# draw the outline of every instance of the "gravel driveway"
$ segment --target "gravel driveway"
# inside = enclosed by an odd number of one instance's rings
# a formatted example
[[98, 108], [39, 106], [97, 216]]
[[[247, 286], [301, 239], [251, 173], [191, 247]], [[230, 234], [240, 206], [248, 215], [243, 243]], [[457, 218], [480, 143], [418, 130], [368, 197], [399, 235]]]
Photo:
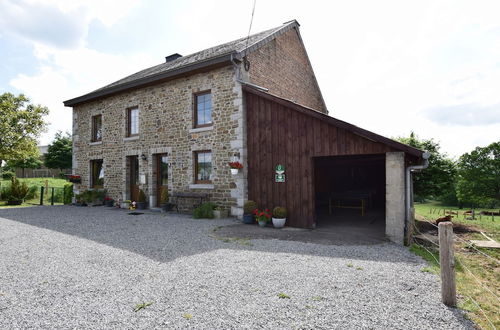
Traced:
[[344, 329], [348, 328], [449, 329], [472, 328], [457, 310], [445, 308], [440, 302], [439, 280], [436, 276], [420, 271], [426, 265], [405, 248], [390, 244], [359, 246], [335, 246], [269, 239], [246, 240], [216, 239], [214, 228], [234, 224], [234, 220], [197, 220], [181, 215], [147, 214], [133, 216], [122, 210], [100, 207], [88, 208], [65, 206], [0, 209], [0, 329], [53, 328], [140, 329], [144, 328], [255, 329]]

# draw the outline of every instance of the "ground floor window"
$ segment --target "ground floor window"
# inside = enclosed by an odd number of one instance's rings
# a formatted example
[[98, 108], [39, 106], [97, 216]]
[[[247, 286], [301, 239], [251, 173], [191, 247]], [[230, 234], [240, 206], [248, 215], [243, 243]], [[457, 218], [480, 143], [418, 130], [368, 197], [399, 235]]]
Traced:
[[205, 150], [203, 151], [197, 151], [194, 153], [195, 169], [195, 183], [211, 183], [212, 175], [212, 154], [210, 150]]
[[103, 161], [102, 159], [100, 160], [92, 160], [90, 161], [91, 173], [91, 187], [94, 188], [101, 188], [103, 187], [104, 179], [104, 174]]

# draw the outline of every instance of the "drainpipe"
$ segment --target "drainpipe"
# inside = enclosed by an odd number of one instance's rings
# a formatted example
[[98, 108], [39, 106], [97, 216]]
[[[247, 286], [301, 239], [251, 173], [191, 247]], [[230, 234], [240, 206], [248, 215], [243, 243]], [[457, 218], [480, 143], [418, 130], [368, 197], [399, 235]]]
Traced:
[[406, 203], [405, 226], [405, 233], [409, 232], [408, 231], [408, 225], [410, 220], [411, 198], [412, 197], [411, 190], [412, 185], [411, 184], [412, 180], [411, 171], [420, 171], [428, 167], [429, 163], [428, 159], [430, 158], [431, 154], [427, 151], [423, 153], [422, 158], [424, 159], [424, 163], [421, 165], [408, 166], [406, 169]]

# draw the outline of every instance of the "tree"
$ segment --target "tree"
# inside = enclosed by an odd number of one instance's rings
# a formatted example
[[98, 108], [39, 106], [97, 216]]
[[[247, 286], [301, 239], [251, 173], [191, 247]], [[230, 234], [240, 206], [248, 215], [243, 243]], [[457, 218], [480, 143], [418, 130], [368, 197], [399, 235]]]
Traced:
[[458, 166], [457, 196], [460, 202], [466, 204], [470, 204], [474, 207], [493, 207], [500, 204], [500, 140], [482, 148], [478, 147], [470, 153], [466, 153], [459, 158]]
[[32, 169], [40, 168], [42, 164], [42, 161], [40, 160], [40, 156], [39, 153], [36, 157], [34, 156], [29, 157], [25, 159], [19, 160], [11, 160], [7, 161], [7, 168], [8, 168], [14, 171], [17, 167], [22, 169], [22, 177], [25, 177], [24, 173], [26, 168], [34, 168]]
[[70, 168], [72, 167], [72, 141], [71, 136], [68, 132], [63, 136], [62, 132], [58, 132], [55, 137], [52, 143], [48, 146], [48, 150], [44, 161], [46, 167], [54, 169], [61, 169], [59, 170]]
[[398, 141], [419, 149], [428, 151], [431, 155], [429, 159], [429, 166], [422, 171], [413, 174], [414, 190], [414, 194], [421, 198], [438, 198], [450, 194], [455, 195], [455, 182], [456, 170], [455, 163], [444, 153], [440, 152], [440, 145], [432, 139], [427, 140], [421, 139], [412, 131], [409, 137], [401, 137], [397, 138]]
[[42, 118], [49, 113], [48, 108], [31, 104], [29, 99], [22, 94], [16, 96], [10, 93], [5, 93], [0, 96], [0, 166], [2, 161], [26, 159], [37, 155], [38, 151], [37, 146], [37, 137], [45, 130], [46, 124]]

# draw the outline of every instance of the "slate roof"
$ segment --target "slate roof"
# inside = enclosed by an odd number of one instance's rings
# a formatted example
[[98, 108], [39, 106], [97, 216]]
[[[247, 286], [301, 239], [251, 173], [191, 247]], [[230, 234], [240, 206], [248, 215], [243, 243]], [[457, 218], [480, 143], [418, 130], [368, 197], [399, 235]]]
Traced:
[[138, 87], [201, 68], [219, 63], [228, 62], [232, 59], [241, 60], [244, 55], [260, 47], [271, 40], [293, 28], [300, 26], [296, 20], [292, 20], [278, 27], [254, 34], [249, 37], [247, 43], [247, 37], [242, 38], [197, 52], [174, 60], [151, 67], [133, 74], [94, 91], [79, 97], [64, 101], [64, 106], [72, 106], [132, 88]]

